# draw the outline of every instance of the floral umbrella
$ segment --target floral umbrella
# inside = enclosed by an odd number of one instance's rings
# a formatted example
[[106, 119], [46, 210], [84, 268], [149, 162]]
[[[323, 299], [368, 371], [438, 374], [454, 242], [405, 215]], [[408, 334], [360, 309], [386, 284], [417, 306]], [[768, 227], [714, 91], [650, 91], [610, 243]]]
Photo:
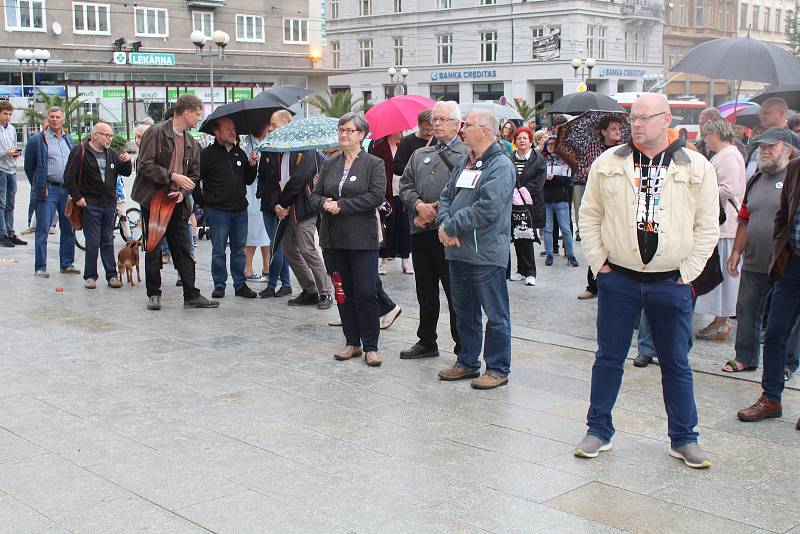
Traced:
[[311, 117], [296, 120], [272, 132], [255, 148], [260, 152], [289, 152], [309, 150], [334, 148], [339, 146], [338, 133], [338, 119], [325, 117]]
[[622, 135], [621, 144], [629, 142], [631, 138], [631, 129], [624, 112], [591, 110], [581, 114], [558, 128], [555, 152], [573, 169], [577, 179], [586, 180], [591, 165], [594, 161], [605, 149], [603, 138], [598, 126], [603, 119], [610, 115], [617, 117], [622, 125]]

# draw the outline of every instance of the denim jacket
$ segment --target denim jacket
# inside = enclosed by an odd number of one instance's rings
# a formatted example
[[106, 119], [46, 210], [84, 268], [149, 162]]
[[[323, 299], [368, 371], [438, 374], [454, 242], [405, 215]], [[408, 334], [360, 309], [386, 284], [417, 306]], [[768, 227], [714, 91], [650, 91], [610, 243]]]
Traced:
[[[46, 132], [42, 131], [30, 138], [25, 149], [24, 166], [25, 173], [32, 187], [36, 200], [42, 200], [47, 197], [48, 151], [48, 146], [44, 136]], [[72, 138], [69, 134], [65, 133], [63, 135], [70, 150], [74, 147]]]

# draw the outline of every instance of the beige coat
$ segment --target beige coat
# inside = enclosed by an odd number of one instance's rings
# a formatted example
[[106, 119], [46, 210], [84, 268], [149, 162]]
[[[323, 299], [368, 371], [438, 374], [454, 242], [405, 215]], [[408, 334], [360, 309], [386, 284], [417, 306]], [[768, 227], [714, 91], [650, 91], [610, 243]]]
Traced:
[[592, 165], [580, 210], [580, 232], [584, 252], [593, 272], [597, 273], [606, 261], [633, 270], [643, 272], [665, 272], [679, 269], [683, 280], [688, 283], [696, 278], [703, 270], [719, 239], [719, 195], [716, 174], [711, 164], [701, 154], [684, 149], [675, 151], [668, 169], [661, 198], [659, 218], [660, 223], [658, 249], [652, 261], [646, 265], [642, 262], [637, 238], [635, 180], [632, 147], [628, 144], [604, 152]]

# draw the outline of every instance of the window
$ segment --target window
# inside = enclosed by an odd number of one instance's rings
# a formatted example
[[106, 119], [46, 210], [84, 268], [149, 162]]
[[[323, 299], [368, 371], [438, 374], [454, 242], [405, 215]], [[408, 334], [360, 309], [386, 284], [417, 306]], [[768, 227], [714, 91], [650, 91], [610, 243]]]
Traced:
[[372, 39], [360, 39], [359, 44], [360, 66], [363, 68], [367, 68], [372, 66], [373, 62], [373, 43]]
[[771, 31], [770, 27], [771, 23], [771, 8], [765, 6], [764, 11], [764, 16], [763, 31], [767, 32]]
[[453, 39], [452, 34], [443, 34], [437, 35], [437, 64], [450, 64], [453, 60]]
[[625, 52], [625, 57], [626, 61], [639, 62], [646, 62], [646, 33], [637, 31], [625, 31], [625, 41], [626, 45]]
[[394, 62], [395, 66], [403, 66], [403, 37], [393, 37]]
[[752, 11], [752, 29], [757, 31], [759, 28], [759, 22], [760, 6], [758, 5], [754, 5]]
[[45, 7], [44, 0], [5, 0], [6, 29], [12, 31], [46, 31], [45, 14]]
[[338, 19], [339, 17], [339, 0], [331, 0], [330, 3], [330, 9], [329, 18], [333, 20]]
[[437, 0], [436, 5], [436, 9], [449, 9], [451, 6], [451, 0]]
[[701, 26], [705, 24], [705, 0], [695, 0], [695, 15], [694, 24], [697, 26]]
[[500, 99], [504, 94], [504, 87], [503, 83], [475, 83], [473, 86], [473, 101], [495, 101]]
[[459, 102], [459, 84], [432, 84], [430, 87], [430, 98], [433, 100], [452, 101]]
[[781, 33], [782, 21], [782, 10], [780, 9], [776, 9], [775, 14], [775, 24], [774, 31], [777, 33]]
[[586, 47], [587, 53], [587, 57], [591, 57], [597, 59], [605, 59], [606, 55], [606, 27], [604, 26], [589, 25], [587, 28]]
[[372, 0], [358, 0], [359, 8], [359, 16], [367, 16], [372, 14]]
[[480, 5], [485, 6], [491, 5], [495, 5], [496, 4], [496, 0], [480, 0]]
[[151, 37], [168, 37], [168, 19], [167, 10], [158, 8], [135, 7], [135, 32], [136, 36]]
[[236, 14], [236, 40], [244, 42], [264, 42], [264, 20], [262, 16]]
[[686, 0], [676, 0], [672, 3], [673, 7], [670, 8], [669, 19], [671, 25], [684, 26], [686, 25]]
[[73, 33], [80, 34], [110, 34], [109, 4], [97, 4], [78, 2], [73, 2]]
[[669, 69], [680, 60], [688, 51], [688, 47], [680, 47], [674, 46], [668, 48], [668, 59], [667, 61]]
[[331, 42], [331, 46], [332, 68], [335, 69], [340, 69], [341, 53], [341, 49], [339, 41], [335, 41]]
[[206, 37], [210, 39], [213, 32], [213, 12], [209, 11], [192, 11], [193, 29], [195, 31], [201, 31]]
[[481, 62], [494, 62], [497, 58], [497, 33], [495, 30], [490, 32], [480, 32], [481, 50]]
[[283, 19], [284, 27], [284, 43], [308, 44], [308, 19]]
[[748, 16], [749, 12], [748, 5], [747, 3], [742, 3], [741, 5], [740, 20], [740, 24], [739, 28], [743, 30], [747, 29]]
[[402, 11], [402, 0], [394, 0], [393, 5], [394, 9], [394, 13], [401, 13]]

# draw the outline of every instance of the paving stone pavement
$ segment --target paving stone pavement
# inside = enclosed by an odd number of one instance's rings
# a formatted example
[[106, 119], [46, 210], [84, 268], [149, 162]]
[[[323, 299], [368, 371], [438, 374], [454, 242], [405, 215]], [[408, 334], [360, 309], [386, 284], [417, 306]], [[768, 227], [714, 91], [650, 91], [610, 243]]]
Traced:
[[[798, 432], [793, 428], [800, 412], [800, 392], [787, 390], [783, 418], [749, 425], [736, 421], [735, 412], [758, 397], [757, 376], [730, 378], [714, 371], [730, 353], [732, 344], [696, 343], [693, 357], [702, 444], [711, 453], [713, 468], [695, 472], [669, 456], [658, 366], [636, 369], [628, 364], [614, 418], [619, 431], [612, 450], [591, 461], [574, 458], [572, 448], [584, 433], [594, 342], [595, 302], [576, 301], [586, 270], [542, 265], [537, 288], [510, 283], [514, 339], [512, 373], [508, 387], [486, 392], [472, 390], [467, 383], [442, 383], [435, 372], [453, 362], [447, 326], [440, 324], [441, 358], [401, 362], [396, 354], [414, 341], [418, 314], [412, 277], [401, 274], [397, 261], [384, 281], [388, 292], [404, 309], [395, 326], [381, 333], [382, 368], [368, 368], [362, 360], [335, 362], [330, 355], [343, 343], [339, 331], [326, 325], [337, 311], [287, 307], [284, 299], [225, 298], [219, 310], [184, 310], [171, 265], [164, 270], [164, 310], [147, 312], [144, 287], [85, 290], [80, 276], [61, 275], [51, 268], [50, 280], [33, 279], [33, 247], [0, 249], [2, 355], [0, 359], [0, 526], [2, 532], [170, 532], [392, 533], [421, 532], [721, 532], [800, 532]], [[210, 242], [200, 241], [197, 285], [210, 294]], [[17, 220], [21, 223], [27, 190], [20, 181]], [[58, 255], [51, 236], [50, 265]]]

